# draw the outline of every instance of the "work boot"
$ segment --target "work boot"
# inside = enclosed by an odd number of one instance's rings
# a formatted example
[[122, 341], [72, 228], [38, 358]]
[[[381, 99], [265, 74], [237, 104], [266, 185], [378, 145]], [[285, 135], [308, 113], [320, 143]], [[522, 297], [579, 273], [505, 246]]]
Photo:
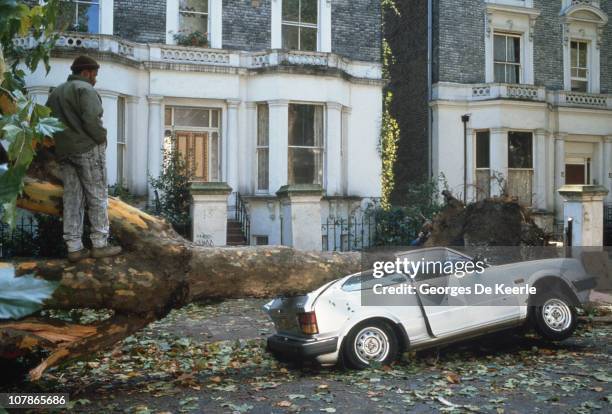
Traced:
[[88, 249], [84, 248], [83, 249], [73, 252], [69, 252], [67, 256], [69, 261], [74, 263], [86, 258], [90, 258], [90, 252]]
[[94, 258], [101, 258], [110, 257], [118, 255], [122, 252], [122, 248], [119, 246], [109, 246], [111, 245], [100, 248], [95, 248], [95, 246], [92, 250], [91, 256]]

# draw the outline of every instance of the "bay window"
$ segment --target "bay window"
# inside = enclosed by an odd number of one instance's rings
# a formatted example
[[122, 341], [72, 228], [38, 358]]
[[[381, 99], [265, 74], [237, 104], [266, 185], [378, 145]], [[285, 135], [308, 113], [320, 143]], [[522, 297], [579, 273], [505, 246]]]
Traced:
[[282, 0], [282, 47], [285, 49], [294, 50], [317, 51], [318, 29], [318, 0]]
[[508, 134], [508, 167], [507, 192], [510, 196], [517, 197], [520, 204], [527, 206], [532, 206], [533, 170], [533, 134], [530, 132], [522, 132], [510, 131]]
[[320, 105], [296, 104], [289, 104], [288, 166], [288, 184], [316, 184], [323, 185], [323, 180], [324, 124], [323, 120], [324, 112], [324, 107]]

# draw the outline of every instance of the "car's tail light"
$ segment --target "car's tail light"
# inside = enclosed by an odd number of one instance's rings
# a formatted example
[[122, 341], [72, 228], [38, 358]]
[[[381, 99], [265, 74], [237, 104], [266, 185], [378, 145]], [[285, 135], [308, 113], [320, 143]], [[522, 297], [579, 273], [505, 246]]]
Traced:
[[310, 335], [314, 334], [318, 334], [318, 328], [316, 316], [315, 312], [307, 312], [298, 314], [298, 319], [300, 327], [303, 333]]

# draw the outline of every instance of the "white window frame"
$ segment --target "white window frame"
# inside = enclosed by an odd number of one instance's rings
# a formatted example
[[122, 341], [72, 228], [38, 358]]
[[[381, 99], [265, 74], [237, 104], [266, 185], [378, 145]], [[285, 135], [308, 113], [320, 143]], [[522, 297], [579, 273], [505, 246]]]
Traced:
[[321, 182], [319, 183], [323, 189], [327, 189], [327, 170], [326, 166], [327, 162], [327, 144], [328, 140], [327, 131], [327, 121], [326, 106], [324, 103], [316, 102], [311, 102], [289, 101], [288, 108], [292, 105], [303, 105], [321, 107], [322, 109], [322, 116], [321, 120], [322, 124], [322, 142], [320, 146], [309, 146], [289, 145], [289, 130], [287, 134], [287, 162], [287, 175], [286, 180], [289, 185], [289, 179], [290, 173], [289, 169], [290, 149], [294, 148], [299, 149], [319, 149], [321, 152]]
[[[208, 0], [208, 48], [222, 48], [222, 0]], [[166, 44], [175, 45], [177, 41], [173, 38], [180, 31], [179, 0], [166, 0]]]
[[[317, 52], [323, 52], [330, 53], [332, 49], [331, 22], [332, 24], [331, 11], [331, 1], [327, 0], [318, 0], [318, 19], [317, 42]], [[282, 0], [271, 0], [271, 49], [282, 49]]]
[[[590, 89], [590, 69], [591, 63], [590, 42], [586, 40], [576, 39], [571, 39], [570, 41], [570, 90], [572, 86], [571, 82], [576, 81], [586, 82], [586, 90], [583, 92], [588, 92]], [[585, 50], [586, 56], [586, 67], [574, 66], [574, 62], [572, 62], [571, 57], [572, 43], [582, 44], [586, 46]], [[582, 70], [586, 70], [586, 75], [584, 78], [575, 76], [573, 73], [574, 69]], [[578, 56], [578, 62], [580, 59]], [[580, 50], [578, 48], [578, 53]]]
[[487, 3], [505, 5], [520, 7], [525, 7], [532, 8], [533, 6], [533, 0], [486, 0]]
[[[519, 84], [523, 83], [523, 71], [524, 67], [523, 60], [523, 37], [521, 34], [504, 32], [500, 31], [495, 31], [493, 34], [494, 40], [496, 36], [502, 36], [506, 38], [506, 54], [507, 52], [507, 46], [508, 38], [512, 38], [519, 39], [519, 47], [520, 51], [518, 64], [516, 63], [505, 61], [499, 61], [499, 62], [495, 60], [495, 40], [494, 41], [493, 59], [494, 73], [495, 77], [495, 66], [499, 64], [503, 64], [505, 66], [518, 66], [518, 78], [516, 83]], [[494, 80], [495, 82], [502, 83], [509, 83], [506, 78], [507, 73], [505, 70], [505, 78], [503, 82], [499, 82], [498, 80]]]
[[520, 58], [521, 66], [519, 83], [533, 85], [535, 81], [534, 72], [534, 44], [533, 40], [534, 34], [535, 22], [541, 11], [528, 7], [519, 7], [502, 4], [496, 4], [488, 2], [486, 7], [485, 28], [485, 83], [491, 83], [495, 82], [494, 62], [494, 37], [495, 33], [510, 35], [515, 35], [521, 37], [521, 51]]

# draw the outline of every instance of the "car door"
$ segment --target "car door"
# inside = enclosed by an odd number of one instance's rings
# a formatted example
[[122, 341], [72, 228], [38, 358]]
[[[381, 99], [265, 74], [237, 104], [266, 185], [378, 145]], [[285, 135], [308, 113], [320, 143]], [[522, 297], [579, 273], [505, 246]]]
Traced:
[[[471, 326], [472, 322], [469, 318], [468, 310], [463, 295], [459, 291], [461, 284], [459, 279], [453, 274], [445, 274], [441, 272], [421, 271], [416, 275], [414, 283], [417, 287], [417, 293], [430, 326], [433, 335], [437, 337], [451, 336]], [[445, 263], [447, 258], [447, 249], [441, 248], [429, 250], [423, 254], [422, 262], [437, 263]], [[444, 293], [429, 294], [425, 291], [432, 288], [439, 289], [447, 289]]]

